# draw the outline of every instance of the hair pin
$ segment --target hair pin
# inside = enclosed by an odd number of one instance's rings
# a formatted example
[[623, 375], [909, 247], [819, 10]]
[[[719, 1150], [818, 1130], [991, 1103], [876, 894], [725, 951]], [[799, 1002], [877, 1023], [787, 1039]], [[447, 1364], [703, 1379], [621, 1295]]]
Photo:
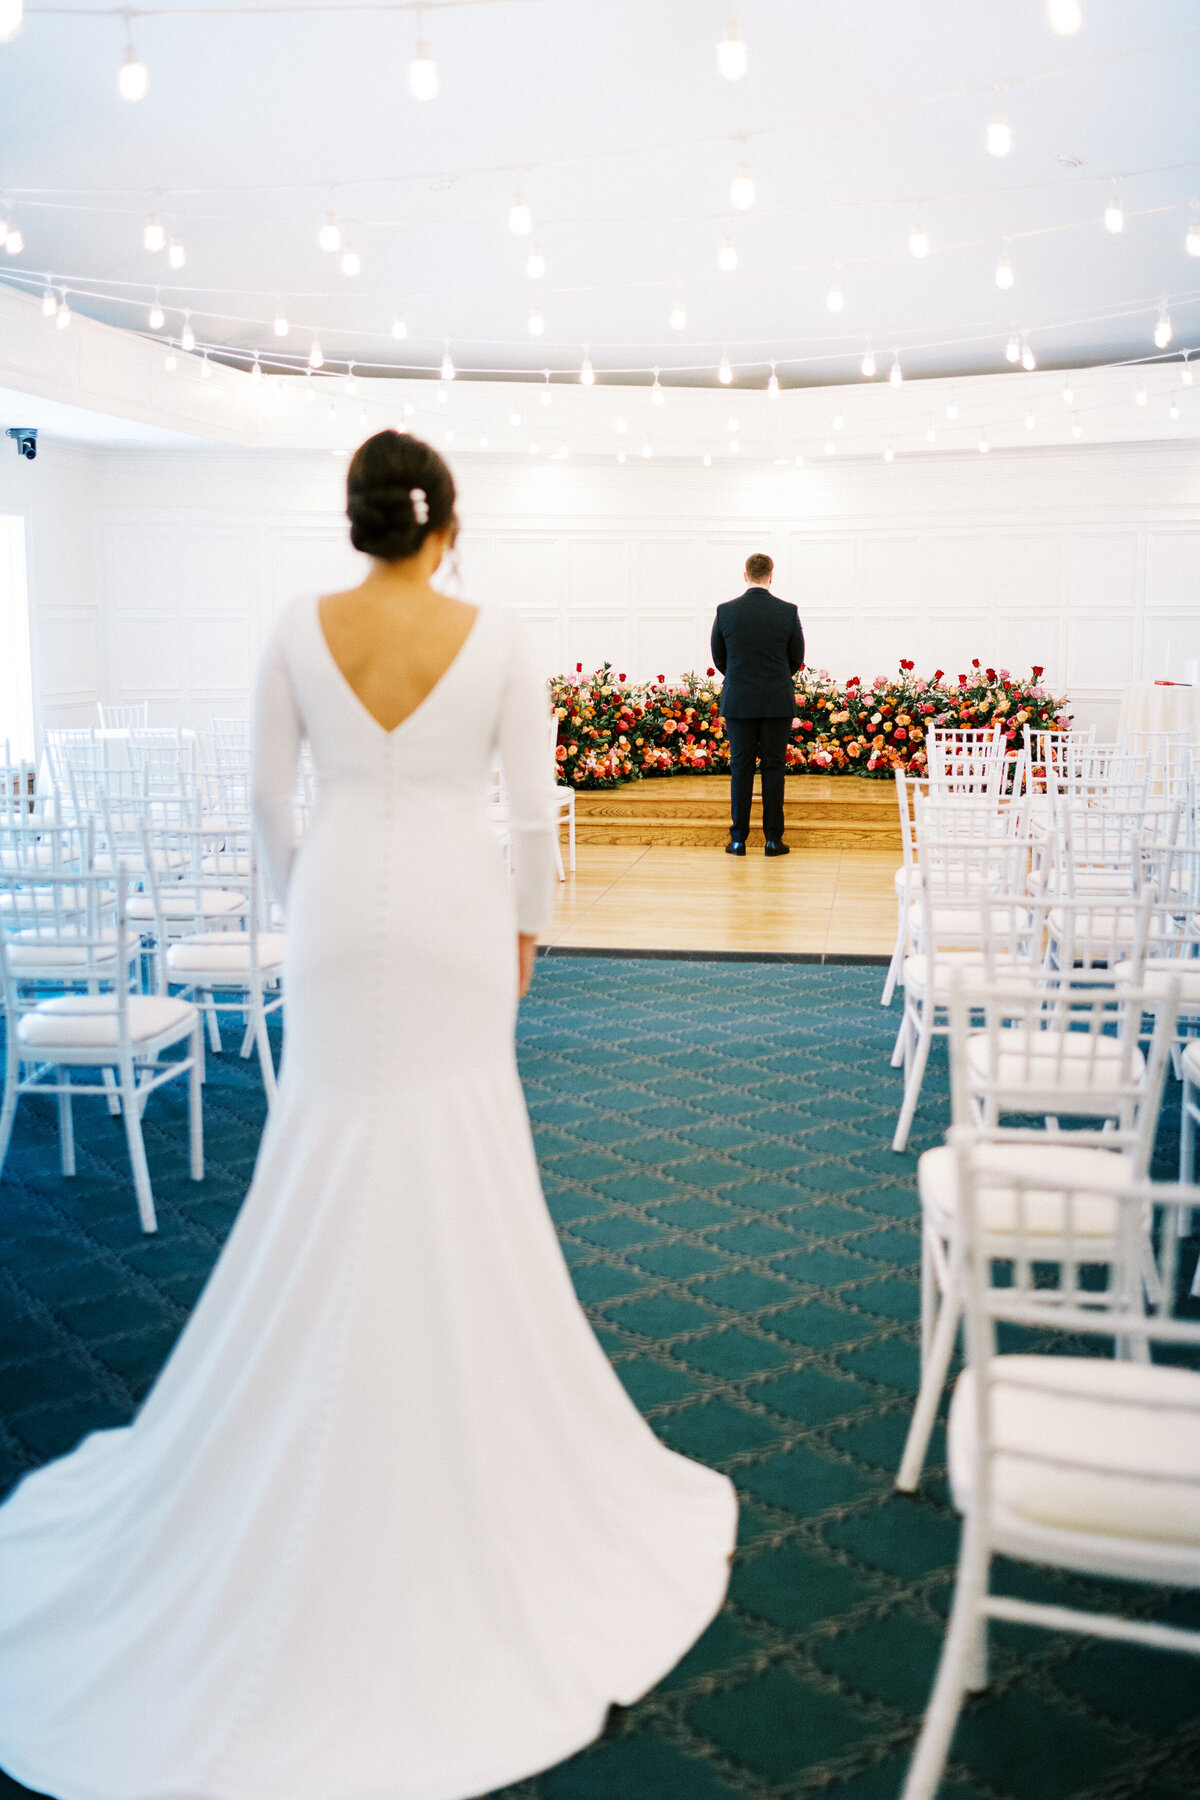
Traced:
[[427, 523], [429, 518], [429, 508], [425, 490], [419, 487], [414, 487], [410, 492], [410, 497], [416, 522], [423, 527]]

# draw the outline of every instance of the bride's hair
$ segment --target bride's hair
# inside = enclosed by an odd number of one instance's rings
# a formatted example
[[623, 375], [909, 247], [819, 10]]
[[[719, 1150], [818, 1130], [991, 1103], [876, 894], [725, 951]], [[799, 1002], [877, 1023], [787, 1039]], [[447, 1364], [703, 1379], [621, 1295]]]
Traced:
[[429, 534], [442, 531], [454, 520], [455, 486], [447, 464], [431, 446], [412, 436], [389, 429], [377, 433], [361, 444], [350, 463], [347, 482], [347, 513], [353, 547], [385, 561], [399, 561], [415, 555]]

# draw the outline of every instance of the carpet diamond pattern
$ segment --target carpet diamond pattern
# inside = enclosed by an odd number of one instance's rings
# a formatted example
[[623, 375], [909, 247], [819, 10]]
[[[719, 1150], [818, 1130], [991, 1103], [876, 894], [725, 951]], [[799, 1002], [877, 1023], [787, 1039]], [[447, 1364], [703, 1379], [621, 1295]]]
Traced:
[[[917, 1377], [915, 1158], [946, 1125], [944, 1054], [935, 1051], [909, 1155], [889, 1152], [900, 1084], [887, 1063], [897, 1015], [880, 1009], [876, 968], [547, 956], [520, 1016], [520, 1059], [549, 1203], [582, 1304], [633, 1399], [665, 1442], [730, 1474], [743, 1502], [740, 1541], [727, 1607], [682, 1663], [597, 1746], [491, 1800], [800, 1800], [889, 1800], [898, 1793], [941, 1643], [958, 1539], [937, 1434], [919, 1495], [900, 1498], [890, 1486]], [[94, 1427], [128, 1419], [168, 1352], [230, 1226], [253, 1165], [263, 1105], [254, 1069], [229, 1056], [210, 1060], [205, 1114], [210, 1174], [199, 1187], [187, 1178], [184, 1110], [168, 1088], [150, 1106], [145, 1125], [162, 1226], [156, 1241], [138, 1234], [119, 1122], [80, 1106], [77, 1180], [58, 1178], [51, 1109], [23, 1104], [0, 1205], [0, 1370], [6, 1401], [0, 1428], [0, 1476], [5, 1486]], [[1190, 1800], [1200, 1793], [1200, 1707], [1191, 1660], [1004, 1628], [996, 1631], [992, 1686], [965, 1709], [943, 1791], [946, 1800]], [[1040, 1570], [1002, 1569], [1011, 1590], [1085, 1605], [1113, 1603], [1105, 1584]], [[1200, 1623], [1196, 1598], [1123, 1589], [1119, 1602], [1144, 1614]], [[1172, 1174], [1178, 1090], [1169, 1093], [1156, 1174]], [[0, 1777], [3, 1800], [24, 1792]]]

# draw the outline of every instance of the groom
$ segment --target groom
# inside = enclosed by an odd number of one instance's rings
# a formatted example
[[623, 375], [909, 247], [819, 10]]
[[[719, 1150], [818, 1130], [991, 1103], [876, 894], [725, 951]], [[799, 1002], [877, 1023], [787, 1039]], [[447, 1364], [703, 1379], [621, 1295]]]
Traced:
[[711, 639], [712, 661], [725, 677], [720, 703], [731, 750], [731, 833], [726, 852], [744, 856], [748, 837], [756, 761], [761, 762], [763, 827], [767, 857], [789, 854], [790, 847], [784, 843], [784, 771], [795, 701], [793, 679], [804, 663], [805, 645], [797, 608], [770, 594], [773, 560], [762, 553], [749, 556], [745, 567], [746, 593], [717, 608]]

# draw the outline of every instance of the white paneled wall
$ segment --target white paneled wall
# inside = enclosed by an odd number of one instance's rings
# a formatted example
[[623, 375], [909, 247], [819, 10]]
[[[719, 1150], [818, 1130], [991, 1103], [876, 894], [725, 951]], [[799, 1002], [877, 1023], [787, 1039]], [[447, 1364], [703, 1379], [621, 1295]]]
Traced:
[[[1069, 689], [1080, 714], [1112, 727], [1120, 690], [1130, 678], [1157, 676], [1200, 654], [1200, 456], [1187, 445], [1145, 444], [832, 464], [785, 470], [725, 460], [717, 467], [473, 456], [459, 462], [463, 592], [522, 610], [546, 672], [604, 661], [637, 678], [706, 667], [713, 606], [740, 591], [745, 555], [763, 548], [777, 560], [776, 591], [800, 605], [813, 665], [869, 678], [912, 656], [920, 672], [966, 668], [971, 657], [1019, 671], [1042, 662], [1052, 685]], [[341, 510], [345, 463], [321, 453], [250, 451], [65, 452], [48, 444], [35, 467], [4, 471], [0, 512], [16, 487], [37, 496], [30, 523], [37, 677], [45, 722], [85, 715], [93, 699], [150, 699], [153, 720], [195, 723], [246, 703], [256, 654], [273, 617], [295, 596], [351, 584], [365, 565], [349, 547]]]

